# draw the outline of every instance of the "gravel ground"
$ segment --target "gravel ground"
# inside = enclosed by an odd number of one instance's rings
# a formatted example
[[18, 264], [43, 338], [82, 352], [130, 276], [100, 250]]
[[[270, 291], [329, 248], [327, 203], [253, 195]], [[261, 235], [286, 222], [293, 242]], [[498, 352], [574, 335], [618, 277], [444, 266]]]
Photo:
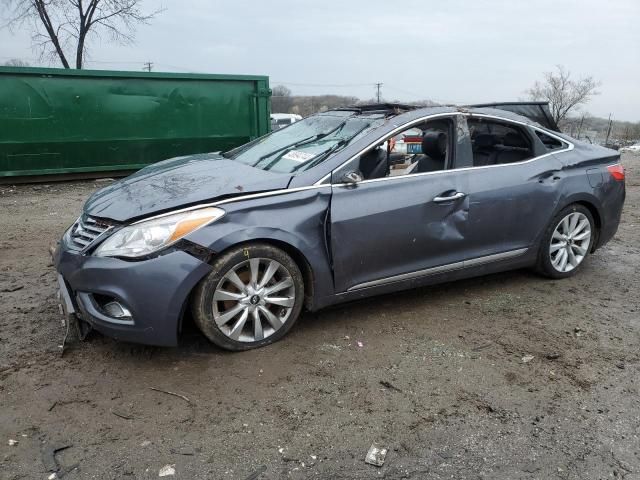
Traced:
[[[545, 280], [528, 271], [518, 271], [375, 298], [305, 315], [285, 340], [262, 349], [233, 355], [214, 348], [191, 326], [177, 348], [155, 348], [119, 343], [95, 333], [60, 357], [62, 331], [55, 293], [55, 278], [47, 250], [77, 216], [85, 197], [102, 184], [96, 181], [0, 187], [0, 479], [46, 479], [55, 466], [51, 450], [68, 446], [54, 455], [62, 476], [71, 479], [157, 478], [162, 468], [172, 464], [177, 479], [429, 478], [484, 479], [640, 479], [640, 314], [640, 156], [626, 155], [627, 201], [618, 236], [589, 259], [578, 276], [562, 281]], [[373, 442], [389, 449], [383, 468], [365, 465], [364, 456]], [[184, 398], [152, 389], [175, 392]]]

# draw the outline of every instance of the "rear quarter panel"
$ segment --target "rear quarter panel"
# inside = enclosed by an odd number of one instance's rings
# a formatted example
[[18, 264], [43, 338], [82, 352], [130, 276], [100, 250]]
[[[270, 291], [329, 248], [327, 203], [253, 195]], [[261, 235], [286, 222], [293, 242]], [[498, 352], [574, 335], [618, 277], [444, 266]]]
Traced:
[[562, 179], [560, 191], [561, 197], [558, 206], [559, 210], [573, 203], [579, 202], [591, 205], [597, 214], [595, 220], [599, 228], [599, 235], [595, 248], [602, 246], [612, 238], [617, 230], [625, 197], [625, 187], [624, 182], [615, 180], [608, 171], [606, 167], [620, 162], [620, 156], [618, 152], [596, 145], [592, 145], [571, 139], [575, 146], [571, 151], [554, 154], [562, 164]]

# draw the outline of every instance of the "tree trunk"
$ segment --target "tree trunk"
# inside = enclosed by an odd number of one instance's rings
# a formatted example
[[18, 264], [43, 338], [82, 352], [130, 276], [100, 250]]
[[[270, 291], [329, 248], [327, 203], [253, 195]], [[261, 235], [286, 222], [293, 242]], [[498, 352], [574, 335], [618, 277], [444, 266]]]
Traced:
[[50, 18], [46, 9], [47, 8], [47, 4], [41, 0], [36, 0], [35, 3], [36, 9], [44, 26], [48, 33], [52, 43], [65, 69], [69, 69], [70, 67], [65, 55], [61, 47], [59, 40], [51, 22]]
[[82, 69], [83, 63], [83, 54], [85, 38], [86, 32], [81, 32], [79, 38], [77, 47], [76, 58], [76, 69]]

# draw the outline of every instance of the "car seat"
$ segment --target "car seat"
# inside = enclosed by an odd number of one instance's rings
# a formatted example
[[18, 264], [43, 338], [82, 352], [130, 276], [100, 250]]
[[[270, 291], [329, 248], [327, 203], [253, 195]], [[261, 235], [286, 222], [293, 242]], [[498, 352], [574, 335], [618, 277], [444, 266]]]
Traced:
[[497, 160], [497, 153], [496, 146], [499, 142], [498, 137], [492, 134], [486, 134], [482, 133], [475, 136], [472, 141], [473, 159], [473, 166], [481, 166], [494, 165]]
[[422, 139], [422, 156], [418, 161], [417, 173], [428, 172], [444, 170], [447, 150], [447, 134], [441, 131], [426, 131]]
[[497, 146], [497, 153], [496, 164], [504, 164], [522, 161], [531, 157], [529, 146], [524, 138], [516, 133], [510, 132], [504, 136], [502, 145]]
[[367, 152], [360, 157], [360, 168], [364, 179], [372, 179], [385, 177], [388, 173], [387, 156], [386, 151], [382, 148], [376, 148]]

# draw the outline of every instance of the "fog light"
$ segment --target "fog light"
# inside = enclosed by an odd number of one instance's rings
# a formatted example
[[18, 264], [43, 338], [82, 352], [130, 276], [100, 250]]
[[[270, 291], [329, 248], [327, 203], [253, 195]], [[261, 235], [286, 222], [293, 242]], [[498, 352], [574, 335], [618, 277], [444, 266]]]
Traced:
[[107, 303], [102, 307], [105, 312], [110, 316], [116, 318], [131, 318], [132, 316], [130, 311], [125, 307], [116, 301], [112, 301]]

